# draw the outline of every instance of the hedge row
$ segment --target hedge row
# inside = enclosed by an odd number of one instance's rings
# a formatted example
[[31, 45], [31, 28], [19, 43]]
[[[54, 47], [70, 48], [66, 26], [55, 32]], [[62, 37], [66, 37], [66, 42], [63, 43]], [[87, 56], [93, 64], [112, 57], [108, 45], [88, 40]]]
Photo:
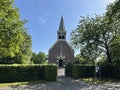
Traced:
[[72, 64], [67, 64], [65, 68], [65, 72], [66, 76], [69, 76], [75, 78], [79, 78], [92, 77], [94, 76], [95, 67], [93, 66], [83, 66], [76, 64], [74, 64], [70, 65]]
[[[84, 78], [91, 77], [95, 77], [95, 66], [80, 66], [82, 65], [68, 63], [67, 65], [66, 63], [65, 71], [65, 75], [68, 76], [75, 78]], [[109, 78], [114, 79], [120, 79], [120, 67], [109, 65], [105, 65], [107, 66], [100, 66], [100, 68], [99, 72], [96, 73], [96, 75], [101, 75], [97, 78], [101, 77], [101, 79], [111, 79]]]
[[54, 81], [56, 80], [57, 72], [57, 66], [52, 64], [48, 65], [0, 65], [0, 83], [9, 82], [13, 82], [24, 81], [39, 80], [43, 79], [44, 80]]
[[72, 66], [73, 64], [69, 62], [69, 64], [68, 62], [65, 66], [65, 75], [71, 77], [72, 77]]
[[105, 65], [107, 66], [102, 66], [100, 67], [101, 77], [102, 79], [106, 78], [119, 79], [120, 79], [120, 67], [118, 67], [110, 65]]

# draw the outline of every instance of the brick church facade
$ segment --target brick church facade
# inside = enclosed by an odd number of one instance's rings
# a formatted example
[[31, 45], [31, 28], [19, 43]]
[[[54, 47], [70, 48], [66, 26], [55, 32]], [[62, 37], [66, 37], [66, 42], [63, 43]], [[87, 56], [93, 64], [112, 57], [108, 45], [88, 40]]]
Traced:
[[63, 17], [61, 17], [61, 19], [59, 29], [57, 32], [57, 40], [53, 46], [49, 49], [49, 52], [48, 59], [49, 57], [48, 61], [49, 63], [53, 63], [58, 64], [59, 67], [63, 67], [65, 63], [69, 62], [74, 60], [74, 51], [71, 46], [67, 43], [66, 38], [66, 30], [65, 29]]

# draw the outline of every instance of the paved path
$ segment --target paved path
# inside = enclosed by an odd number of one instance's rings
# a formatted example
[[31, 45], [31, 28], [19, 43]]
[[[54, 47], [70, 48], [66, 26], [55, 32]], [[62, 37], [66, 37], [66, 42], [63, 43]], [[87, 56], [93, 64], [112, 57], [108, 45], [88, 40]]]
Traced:
[[65, 69], [63, 68], [58, 68], [57, 76], [65, 76]]
[[73, 79], [69, 77], [63, 76], [64, 74], [64, 68], [63, 70], [62, 68], [58, 70], [58, 77], [56, 82], [49, 82], [41, 84], [36, 84], [22, 85], [18, 86], [6, 87], [0, 88], [0, 90], [120, 90], [120, 83], [104, 84], [98, 84], [86, 83], [82, 81]]

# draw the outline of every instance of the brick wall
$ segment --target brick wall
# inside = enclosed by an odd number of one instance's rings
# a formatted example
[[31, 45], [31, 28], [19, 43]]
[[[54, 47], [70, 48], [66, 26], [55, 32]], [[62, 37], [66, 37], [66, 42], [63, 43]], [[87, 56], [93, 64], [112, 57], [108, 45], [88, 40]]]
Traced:
[[65, 40], [58, 40], [54, 45], [49, 51], [49, 63], [54, 63], [58, 64], [57, 60], [57, 56], [61, 55], [60, 54], [61, 52], [63, 56], [65, 56], [64, 62], [66, 63], [66, 62], [74, 60], [74, 51], [68, 44]]

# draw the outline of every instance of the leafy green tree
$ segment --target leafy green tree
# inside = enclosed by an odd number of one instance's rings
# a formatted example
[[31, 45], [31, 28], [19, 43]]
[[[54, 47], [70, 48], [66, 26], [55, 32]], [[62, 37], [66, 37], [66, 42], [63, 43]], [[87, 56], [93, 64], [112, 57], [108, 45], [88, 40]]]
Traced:
[[34, 64], [41, 64], [46, 63], [46, 59], [47, 57], [45, 53], [44, 52], [40, 52], [37, 54], [33, 53], [33, 55], [31, 59], [31, 62], [32, 60]]
[[32, 54], [31, 61], [33, 64], [36, 59], [37, 54], [33, 52]]
[[[17, 58], [17, 60], [18, 60], [19, 57], [19, 60], [21, 60], [20, 58], [24, 57], [24, 59], [29, 57], [27, 57], [28, 54], [25, 55], [23, 52], [27, 52], [28, 53], [31, 49], [30, 50], [31, 44], [31, 39], [29, 35], [27, 34], [26, 29], [24, 26], [24, 25], [26, 22], [26, 20], [20, 20], [20, 14], [17, 12], [19, 11], [17, 7], [15, 6], [14, 1], [15, 0], [0, 0], [0, 63], [17, 63], [19, 62], [17, 61], [12, 60], [16, 58]], [[24, 48], [28, 46], [29, 47], [29, 51], [28, 48]], [[29, 43], [26, 42], [29, 41]]]
[[119, 67], [120, 63], [120, 33], [118, 37], [117, 35], [117, 37], [112, 43], [110, 46], [111, 54], [112, 61], [113, 65], [115, 65]]
[[75, 58], [74, 63], [79, 64], [83, 64], [84, 65], [88, 64], [92, 64], [92, 61], [90, 59], [82, 57], [80, 54], [76, 55]]
[[96, 63], [96, 65], [100, 66], [104, 66], [107, 65], [106, 59], [104, 55], [101, 54], [97, 60]]
[[118, 34], [119, 30], [119, 23], [118, 23], [114, 21], [113, 23], [109, 23], [109, 18], [106, 16], [96, 16], [95, 18], [91, 18], [87, 16], [85, 19], [83, 16], [82, 20], [80, 20], [79, 24], [76, 30], [74, 30], [71, 34], [71, 39], [72, 45], [76, 47], [81, 48], [81, 55], [91, 58], [91, 60], [95, 60], [100, 54], [104, 53], [106, 56], [106, 58], [108, 63], [111, 63], [110, 50], [110, 45], [114, 40]]
[[25, 31], [24, 35], [25, 39], [20, 48], [20, 52], [15, 55], [15, 57], [13, 57], [14, 63], [23, 64], [28, 64], [32, 63], [30, 59], [31, 59], [32, 55], [31, 46], [32, 45], [31, 41], [32, 43], [30, 35], [28, 35]]
[[119, 14], [120, 10], [120, 0], [116, 0], [115, 2], [110, 4], [110, 5], [107, 6], [107, 10], [106, 14], [109, 18], [111, 24], [114, 20], [115, 18], [117, 22], [119, 19], [120, 21], [120, 12]]
[[[100, 56], [98, 55], [104, 54], [105, 57], [107, 61], [107, 63], [112, 63], [112, 62], [115, 58], [120, 56], [114, 53], [120, 53], [118, 47], [119, 49], [119, 42], [118, 38], [120, 34], [120, 6], [120, 0], [116, 0], [115, 2], [107, 6], [107, 13], [106, 11], [105, 15], [101, 16], [96, 15], [96, 17], [95, 18], [91, 18], [88, 16], [85, 18], [84, 16], [80, 21], [78, 26], [71, 34], [71, 41], [72, 45], [76, 48], [80, 48], [81, 50], [81, 55], [87, 57], [92, 59], [90, 60], [94, 60]], [[118, 48], [118, 52], [117, 50]]]

